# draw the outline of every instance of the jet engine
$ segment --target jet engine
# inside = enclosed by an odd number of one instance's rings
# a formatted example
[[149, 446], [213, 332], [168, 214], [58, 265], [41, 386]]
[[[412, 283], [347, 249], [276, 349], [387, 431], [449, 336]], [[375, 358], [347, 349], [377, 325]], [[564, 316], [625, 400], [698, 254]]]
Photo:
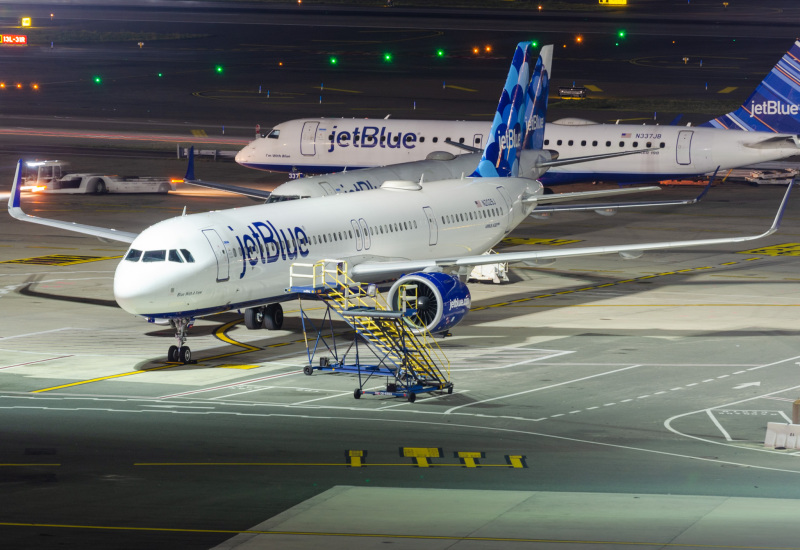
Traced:
[[426, 331], [433, 333], [445, 332], [460, 322], [470, 309], [471, 298], [468, 287], [456, 277], [440, 272], [420, 272], [403, 276], [390, 288], [387, 299], [393, 310], [412, 309], [416, 310], [416, 314], [406, 318], [416, 335]]

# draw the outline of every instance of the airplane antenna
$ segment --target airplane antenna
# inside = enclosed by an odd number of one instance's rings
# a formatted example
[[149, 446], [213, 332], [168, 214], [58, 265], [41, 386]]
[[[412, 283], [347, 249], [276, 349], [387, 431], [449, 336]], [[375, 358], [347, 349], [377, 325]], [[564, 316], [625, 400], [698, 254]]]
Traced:
[[615, 124], [617, 124], [618, 125], [620, 121], [621, 120], [617, 119]]
[[463, 171], [461, 175], [461, 180], [464, 180], [465, 176], [465, 174]]
[[384, 120], [388, 120], [390, 118], [391, 114], [387, 114], [384, 118]]
[[424, 178], [424, 174], [421, 174], [419, 182], [420, 185], [422, 185]]
[[182, 214], [182, 216], [186, 216], [186, 212], [187, 208], [188, 207], [184, 206]]

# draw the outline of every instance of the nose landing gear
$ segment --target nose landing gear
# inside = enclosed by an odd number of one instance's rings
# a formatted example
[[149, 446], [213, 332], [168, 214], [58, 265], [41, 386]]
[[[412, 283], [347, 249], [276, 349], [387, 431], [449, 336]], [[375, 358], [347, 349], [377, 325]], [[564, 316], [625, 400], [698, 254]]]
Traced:
[[175, 337], [179, 345], [173, 345], [169, 347], [167, 360], [170, 362], [188, 364], [197, 362], [192, 360], [192, 356], [190, 348], [184, 345], [187, 338], [186, 334], [188, 330], [193, 324], [193, 319], [188, 318], [170, 319], [170, 323], [176, 332]]

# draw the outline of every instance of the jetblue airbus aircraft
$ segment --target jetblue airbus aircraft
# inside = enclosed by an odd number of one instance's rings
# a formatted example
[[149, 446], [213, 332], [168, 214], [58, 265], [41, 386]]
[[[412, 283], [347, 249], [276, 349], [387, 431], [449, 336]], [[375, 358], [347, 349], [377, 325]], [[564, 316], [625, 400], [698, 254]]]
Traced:
[[[582, 119], [568, 118], [548, 124], [543, 145], [564, 157], [572, 157], [632, 150], [654, 149], [640, 155], [630, 156], [611, 163], [601, 161], [554, 167], [541, 177], [542, 184], [547, 185], [591, 181], [614, 181], [622, 183], [638, 183], [700, 175], [712, 172], [718, 167], [723, 170], [783, 159], [800, 153], [800, 106], [789, 99], [800, 94], [799, 41], [775, 67], [740, 110], [709, 122], [702, 127], [601, 124]], [[490, 126], [484, 122], [384, 119], [295, 119], [279, 124], [264, 138], [257, 138], [235, 156], [239, 164], [256, 169], [290, 173], [319, 174], [422, 160], [434, 155], [482, 151]], [[722, 131], [725, 127], [766, 131], [747, 135]]]
[[[169, 361], [190, 362], [192, 353], [186, 343], [187, 331], [197, 317], [244, 308], [247, 328], [280, 328], [283, 315], [280, 302], [294, 298], [287, 289], [292, 262], [311, 263], [331, 258], [347, 263], [350, 276], [361, 283], [398, 279], [389, 291], [390, 304], [404, 284], [413, 283], [428, 300], [417, 304], [416, 329], [443, 332], [459, 323], [470, 309], [470, 292], [462, 280], [472, 266], [503, 262], [533, 261], [565, 257], [613, 253], [634, 254], [647, 250], [741, 242], [763, 237], [775, 232], [788, 200], [788, 188], [772, 226], [762, 235], [723, 238], [483, 255], [527, 217], [537, 204], [551, 200], [537, 180], [518, 177], [521, 151], [537, 156], [542, 166], [554, 159], [551, 153], [542, 149], [552, 46], [543, 47], [538, 61], [530, 43], [518, 44], [483, 154], [472, 174], [424, 186], [412, 181], [387, 181], [371, 193], [355, 193], [296, 201], [289, 201], [182, 216], [162, 221], [137, 234], [27, 215], [20, 209], [20, 162], [8, 206], [10, 214], [17, 219], [131, 244], [116, 270], [113, 287], [115, 299], [124, 310], [153, 322], [168, 322], [175, 328], [177, 343], [168, 350]], [[546, 171], [545, 166], [532, 175], [537, 177]]]

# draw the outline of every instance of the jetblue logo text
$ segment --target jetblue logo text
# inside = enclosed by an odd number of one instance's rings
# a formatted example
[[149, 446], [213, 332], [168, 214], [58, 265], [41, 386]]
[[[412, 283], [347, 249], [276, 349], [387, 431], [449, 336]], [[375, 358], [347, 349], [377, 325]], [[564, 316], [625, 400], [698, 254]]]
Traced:
[[276, 229], [274, 225], [269, 222], [262, 222], [258, 221], [246, 226], [249, 232], [241, 236], [235, 235], [243, 259], [240, 279], [244, 277], [248, 264], [254, 268], [259, 262], [263, 264], [272, 263], [281, 260], [293, 260], [299, 257], [305, 257], [309, 254], [308, 245], [308, 238], [303, 229], [299, 227], [282, 229]]
[[406, 132], [408, 133], [386, 131], [386, 127], [380, 127], [366, 126], [359, 128], [355, 128], [353, 132], [345, 131], [337, 131], [334, 125], [334, 129], [329, 136], [329, 148], [328, 152], [332, 152], [336, 146], [343, 148], [351, 146], [365, 148], [401, 148], [412, 149], [416, 147], [417, 137], [416, 133]]
[[751, 118], [757, 115], [797, 115], [800, 111], [800, 105], [794, 104], [793, 105], [785, 104], [775, 100], [768, 100], [759, 104], [751, 103]]

